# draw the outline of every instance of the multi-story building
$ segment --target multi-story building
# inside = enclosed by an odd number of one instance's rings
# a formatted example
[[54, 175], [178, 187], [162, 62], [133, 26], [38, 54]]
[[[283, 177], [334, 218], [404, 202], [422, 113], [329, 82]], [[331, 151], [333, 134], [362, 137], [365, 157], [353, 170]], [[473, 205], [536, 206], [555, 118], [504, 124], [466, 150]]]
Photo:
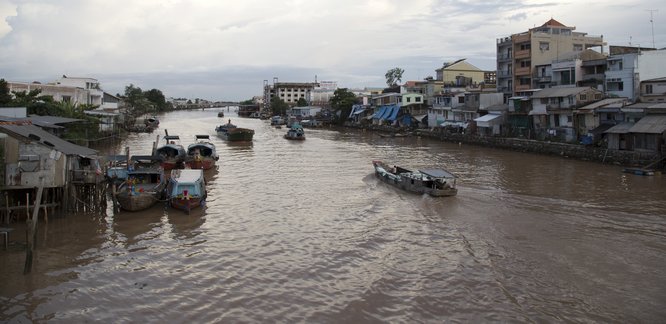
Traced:
[[312, 103], [312, 95], [313, 91], [319, 84], [315, 82], [304, 83], [290, 82], [277, 82], [277, 79], [274, 79], [274, 83], [270, 86], [265, 80], [264, 87], [265, 109], [269, 110], [271, 100], [277, 98], [281, 99], [290, 106], [295, 106], [299, 99], [304, 99], [307, 103]]
[[632, 102], [636, 102], [640, 95], [640, 85], [642, 81], [666, 77], [666, 50], [649, 50], [637, 49], [633, 52], [627, 51], [625, 46], [622, 51], [617, 51], [611, 47], [607, 70], [605, 71], [606, 87], [606, 91], [608, 95], [620, 97], [627, 97]]
[[574, 32], [575, 27], [566, 26], [555, 20], [551, 19], [541, 26], [530, 29], [526, 32], [515, 34], [508, 37], [497, 39], [497, 91], [504, 93], [505, 100], [515, 94], [530, 89], [539, 88], [539, 84], [552, 82], [552, 76], [547, 73], [552, 71], [551, 63], [561, 59], [570, 52], [580, 52], [586, 49], [597, 47], [603, 48], [604, 42], [602, 36], [588, 36], [587, 33]]
[[40, 95], [52, 96], [54, 100], [60, 102], [69, 102], [75, 105], [86, 104], [97, 106], [103, 109], [112, 109], [118, 107], [119, 98], [113, 95], [106, 93], [101, 89], [99, 81], [93, 78], [69, 77], [63, 75], [63, 77], [51, 83], [43, 84], [36, 82], [29, 83], [23, 82], [8, 82], [9, 92], [18, 92], [25, 91], [27, 92], [38, 89], [41, 91]]
[[443, 81], [445, 86], [466, 86], [477, 85], [486, 82], [486, 76], [491, 79], [492, 75], [486, 75], [486, 72], [467, 62], [463, 59], [456, 60], [458, 61], [444, 63], [442, 67], [436, 70], [437, 75], [436, 80]]

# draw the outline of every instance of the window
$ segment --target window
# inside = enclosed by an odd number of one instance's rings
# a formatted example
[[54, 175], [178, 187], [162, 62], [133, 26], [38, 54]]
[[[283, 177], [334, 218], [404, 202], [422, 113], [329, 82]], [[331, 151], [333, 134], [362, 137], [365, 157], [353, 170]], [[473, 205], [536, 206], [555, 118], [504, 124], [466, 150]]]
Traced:
[[586, 101], [587, 99], [587, 95], [585, 94], [580, 94], [580, 96], [579, 96], [581, 101]]
[[602, 97], [601, 93], [597, 93], [594, 95], [594, 99], [597, 100], [601, 100], [602, 98]]
[[409, 97], [407, 97], [406, 100], [406, 102], [409, 102], [407, 103], [411, 102], [411, 98]]
[[458, 103], [462, 104], [465, 103], [465, 98], [463, 96], [459, 96], [458, 99]]
[[572, 116], [567, 116], [567, 123], [571, 123], [573, 118]]
[[548, 98], [541, 98], [540, 101], [541, 104], [547, 104], [548, 102]]
[[653, 92], [653, 86], [651, 84], [647, 84], [645, 87], [645, 93], [648, 94], [652, 94]]
[[71, 96], [67, 96], [63, 95], [62, 97], [62, 101], [67, 103], [71, 102]]
[[623, 91], [623, 82], [619, 82], [618, 85], [618, 91]]
[[421, 97], [416, 97], [415, 100], [417, 102], [421, 102]]
[[541, 51], [548, 51], [549, 49], [549, 43], [547, 42], [540, 42], [539, 47]]
[[582, 44], [573, 44], [573, 51], [582, 51], [583, 49], [583, 48]]

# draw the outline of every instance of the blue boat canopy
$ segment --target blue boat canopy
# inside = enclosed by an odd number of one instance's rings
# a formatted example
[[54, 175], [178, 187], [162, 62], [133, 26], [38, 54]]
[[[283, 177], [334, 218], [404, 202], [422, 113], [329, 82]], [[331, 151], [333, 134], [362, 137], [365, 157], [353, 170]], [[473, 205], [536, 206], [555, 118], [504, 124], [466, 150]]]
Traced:
[[392, 121], [396, 120], [396, 118], [399, 112], [400, 108], [400, 106], [398, 105], [393, 105], [392, 108], [390, 115], [387, 115], [386, 119], [390, 121]]

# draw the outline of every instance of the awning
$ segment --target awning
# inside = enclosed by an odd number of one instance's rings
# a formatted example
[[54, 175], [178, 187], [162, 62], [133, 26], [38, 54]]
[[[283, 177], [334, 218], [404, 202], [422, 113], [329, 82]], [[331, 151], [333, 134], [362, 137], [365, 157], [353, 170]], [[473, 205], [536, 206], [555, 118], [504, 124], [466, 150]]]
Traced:
[[413, 118], [419, 121], [422, 121], [426, 116], [427, 118], [427, 114], [425, 114], [421, 115], [413, 116]]
[[390, 121], [394, 121], [396, 118], [400, 109], [400, 106], [394, 106], [391, 112], [391, 113], [386, 119]]
[[352, 113], [355, 115], [357, 115], [362, 113], [366, 110], [365, 109], [362, 109], [358, 110]]
[[527, 114], [530, 115], [546, 115], [549, 113], [545, 112], [544, 112], [532, 110]]
[[385, 113], [388, 107], [381, 107], [373, 116], [374, 119], [381, 119], [381, 115], [382, 117]]
[[477, 126], [482, 127], [491, 127], [495, 124], [501, 120], [499, 118], [503, 115], [493, 114], [488, 114], [483, 116], [482, 116], [475, 119], [473, 120], [477, 122]]

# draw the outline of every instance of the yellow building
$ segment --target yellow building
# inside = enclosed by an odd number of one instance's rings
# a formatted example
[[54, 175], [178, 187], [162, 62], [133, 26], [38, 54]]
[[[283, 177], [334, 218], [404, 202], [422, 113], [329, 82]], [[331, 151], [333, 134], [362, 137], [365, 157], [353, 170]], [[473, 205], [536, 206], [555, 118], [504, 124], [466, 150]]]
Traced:
[[454, 62], [448, 63], [450, 62], [444, 63], [443, 67], [436, 70], [437, 76], [437, 81], [443, 81], [444, 85], [449, 86], [462, 86], [477, 85], [483, 83], [485, 80], [486, 72], [465, 61], [465, 59], [461, 59]]

